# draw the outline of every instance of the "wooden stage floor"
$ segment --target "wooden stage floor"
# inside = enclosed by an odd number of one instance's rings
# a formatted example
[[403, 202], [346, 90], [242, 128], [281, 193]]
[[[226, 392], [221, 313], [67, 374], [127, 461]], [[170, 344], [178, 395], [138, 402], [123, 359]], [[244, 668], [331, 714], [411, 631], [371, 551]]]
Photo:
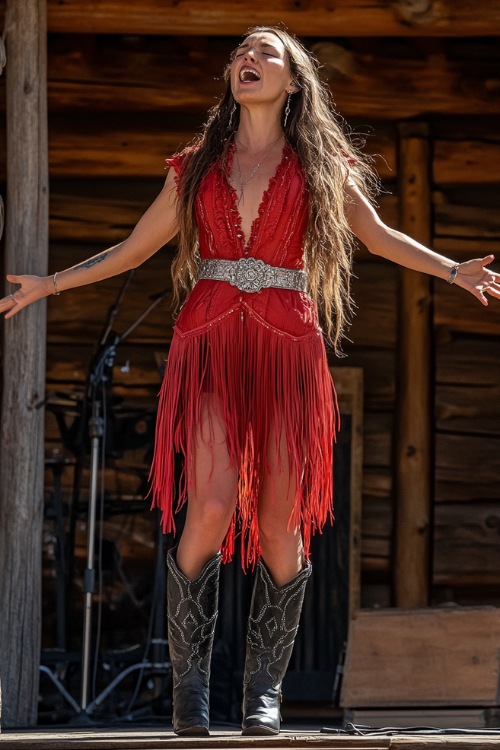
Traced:
[[0, 750], [149, 750], [154, 748], [203, 750], [207, 749], [232, 748], [239, 750], [246, 748], [272, 750], [276, 748], [292, 748], [296, 750], [336, 749], [353, 750], [364, 748], [375, 750], [487, 750], [494, 747], [500, 749], [500, 731], [481, 734], [468, 733], [467, 735], [453, 736], [439, 734], [420, 736], [402, 734], [364, 737], [356, 736], [341, 736], [322, 732], [320, 727], [303, 729], [285, 728], [277, 737], [244, 737], [236, 730], [214, 728], [208, 738], [179, 738], [167, 729], [160, 728], [109, 729], [97, 728], [81, 729], [47, 730], [3, 731], [0, 735]]

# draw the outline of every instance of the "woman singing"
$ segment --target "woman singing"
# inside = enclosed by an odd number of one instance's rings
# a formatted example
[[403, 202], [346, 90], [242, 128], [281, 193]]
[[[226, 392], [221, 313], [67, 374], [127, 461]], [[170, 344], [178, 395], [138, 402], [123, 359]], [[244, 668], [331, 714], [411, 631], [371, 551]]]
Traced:
[[[338, 421], [335, 394], [326, 358], [325, 341], [337, 349], [350, 312], [351, 253], [355, 236], [374, 254], [463, 287], [487, 306], [486, 294], [500, 298], [500, 276], [487, 268], [494, 256], [457, 264], [381, 223], [368, 197], [375, 182], [367, 162], [354, 148], [340, 126], [313, 58], [293, 36], [279, 28], [257, 27], [247, 35], [231, 57], [224, 96], [211, 111], [202, 134], [192, 146], [168, 160], [170, 168], [162, 191], [125, 241], [78, 265], [48, 277], [6, 276], [18, 288], [0, 302], [7, 319], [37, 299], [118, 274], [138, 266], [178, 233], [179, 245], [172, 269], [175, 302], [185, 299], [176, 322], [160, 397], [155, 450], [151, 476], [153, 504], [162, 510], [165, 530], [174, 531], [174, 511], [187, 501], [186, 523], [177, 547], [168, 554], [168, 608], [169, 646], [174, 678], [174, 731], [178, 734], [208, 734], [210, 658], [218, 606], [219, 564], [231, 560], [238, 535], [243, 567], [257, 567], [247, 635], [243, 709], [243, 734], [278, 734], [280, 727], [280, 690], [296, 635], [306, 583], [311, 571], [309, 556], [311, 535], [332, 518], [332, 448]], [[180, 487], [174, 487], [174, 452], [184, 454]]]

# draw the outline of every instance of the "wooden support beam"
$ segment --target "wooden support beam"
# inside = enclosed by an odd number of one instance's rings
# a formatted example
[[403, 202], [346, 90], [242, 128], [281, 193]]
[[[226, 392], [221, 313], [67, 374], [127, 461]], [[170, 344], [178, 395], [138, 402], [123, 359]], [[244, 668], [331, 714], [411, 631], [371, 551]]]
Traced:
[[[431, 327], [431, 280], [426, 276], [407, 269], [400, 269], [400, 321], [398, 385], [399, 399], [396, 456], [396, 533], [394, 586], [396, 607], [424, 607], [428, 605], [431, 484], [431, 414], [430, 373], [431, 351], [430, 335]], [[401, 126], [400, 159], [401, 215], [400, 225], [402, 230], [427, 246], [430, 240], [430, 160], [427, 130], [424, 124], [412, 123]]]
[[[2, 668], [3, 726], [26, 726], [36, 724], [38, 704], [38, 672], [41, 636], [41, 556], [44, 478], [44, 411], [40, 406], [44, 398], [46, 319], [46, 301], [39, 301], [4, 325], [2, 415], [0, 426], [0, 661]], [[7, 206], [5, 265], [10, 273], [46, 274], [48, 253], [48, 189], [46, 79], [46, 0], [8, 0], [6, 28], [7, 60]]]
[[334, 3], [320, 3], [316, 0], [275, 0], [272, 4], [226, 0], [209, 3], [204, 0], [184, 0], [180, 2], [157, 0], [99, 0], [48, 0], [48, 23], [50, 31], [68, 33], [226, 35], [240, 35], [253, 25], [283, 23], [295, 33], [304, 36], [478, 36], [496, 36], [500, 27], [500, 5], [492, 0], [477, 0], [473, 4], [467, 0], [395, 0], [389, 4], [386, 0], [338, 0]]

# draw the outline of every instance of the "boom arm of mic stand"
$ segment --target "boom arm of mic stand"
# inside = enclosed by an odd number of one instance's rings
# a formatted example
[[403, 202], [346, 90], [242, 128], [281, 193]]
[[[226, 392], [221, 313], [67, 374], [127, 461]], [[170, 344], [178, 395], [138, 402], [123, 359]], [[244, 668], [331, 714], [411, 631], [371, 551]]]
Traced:
[[104, 346], [112, 329], [114, 318], [115, 318], [126, 291], [136, 270], [132, 268], [128, 273], [116, 300], [109, 308], [107, 317], [102, 334], [100, 338], [100, 346]]
[[153, 301], [149, 306], [140, 316], [122, 335], [118, 337], [118, 341], [115, 343], [119, 343], [129, 336], [132, 331], [150, 314], [155, 307], [167, 297], [169, 290], [166, 290], [157, 296], [156, 295]]

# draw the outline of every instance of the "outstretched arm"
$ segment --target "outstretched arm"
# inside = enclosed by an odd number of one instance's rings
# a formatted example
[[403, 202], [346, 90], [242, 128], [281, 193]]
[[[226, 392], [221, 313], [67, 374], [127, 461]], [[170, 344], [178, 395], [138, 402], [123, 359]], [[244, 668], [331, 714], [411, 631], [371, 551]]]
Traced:
[[0, 312], [6, 312], [5, 318], [10, 318], [31, 303], [46, 296], [72, 288], [89, 284], [114, 276], [138, 266], [155, 253], [177, 233], [177, 195], [174, 171], [171, 169], [166, 179], [163, 189], [139, 221], [128, 238], [122, 242], [68, 269], [58, 272], [56, 280], [51, 276], [42, 277], [31, 275], [8, 275], [7, 280], [12, 283], [21, 285], [14, 293], [0, 300]]
[[346, 188], [347, 198], [347, 213], [349, 222], [353, 232], [368, 249], [372, 253], [378, 255], [411, 269], [433, 275], [445, 280], [450, 280], [454, 274], [453, 268], [457, 267], [455, 283], [470, 292], [484, 305], [488, 304], [485, 292], [500, 300], [500, 275], [486, 268], [494, 259], [493, 254], [483, 258], [466, 261], [459, 264], [431, 250], [404, 234], [385, 225], [366, 198], [353, 183], [349, 182]]

